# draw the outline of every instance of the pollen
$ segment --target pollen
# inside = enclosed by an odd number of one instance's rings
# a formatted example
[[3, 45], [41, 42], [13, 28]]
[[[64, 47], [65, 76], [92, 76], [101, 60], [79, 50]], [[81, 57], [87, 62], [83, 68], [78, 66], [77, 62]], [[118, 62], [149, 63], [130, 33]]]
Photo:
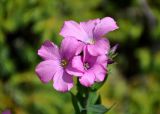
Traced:
[[68, 63], [67, 60], [63, 59], [61, 61], [61, 65], [62, 67], [66, 67]]
[[90, 68], [89, 64], [88, 63], [84, 63], [84, 69], [87, 70]]
[[90, 39], [90, 44], [95, 44], [96, 42], [93, 38], [91, 41]]

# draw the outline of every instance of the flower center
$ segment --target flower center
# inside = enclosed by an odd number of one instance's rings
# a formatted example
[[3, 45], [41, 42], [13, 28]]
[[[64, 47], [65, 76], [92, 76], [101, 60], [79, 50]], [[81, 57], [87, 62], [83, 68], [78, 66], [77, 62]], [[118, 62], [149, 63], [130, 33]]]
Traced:
[[83, 65], [85, 70], [88, 70], [90, 67], [88, 63], [84, 63], [84, 65]]
[[97, 41], [93, 38], [89, 38], [91, 39], [88, 39], [88, 44], [94, 45], [96, 42]]
[[91, 41], [90, 39], [90, 44], [95, 44], [96, 42], [93, 38]]
[[61, 61], [61, 65], [62, 67], [66, 67], [68, 63], [67, 60], [63, 59]]

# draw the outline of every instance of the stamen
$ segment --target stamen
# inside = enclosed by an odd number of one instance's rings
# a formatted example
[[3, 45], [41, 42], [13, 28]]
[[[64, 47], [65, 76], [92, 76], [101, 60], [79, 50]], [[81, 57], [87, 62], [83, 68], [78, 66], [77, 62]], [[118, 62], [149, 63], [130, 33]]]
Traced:
[[92, 38], [90, 38], [89, 40], [88, 38], [88, 42], [87, 40], [88, 44], [92, 44], [91, 45], [96, 43], [96, 40]]
[[87, 70], [90, 68], [89, 64], [88, 63], [84, 63], [84, 69]]
[[97, 42], [95, 40], [91, 40], [91, 44], [95, 44]]
[[90, 39], [90, 44], [95, 44], [96, 42], [93, 38], [91, 41]]
[[68, 63], [67, 60], [63, 59], [61, 61], [61, 65], [62, 67], [66, 67]]

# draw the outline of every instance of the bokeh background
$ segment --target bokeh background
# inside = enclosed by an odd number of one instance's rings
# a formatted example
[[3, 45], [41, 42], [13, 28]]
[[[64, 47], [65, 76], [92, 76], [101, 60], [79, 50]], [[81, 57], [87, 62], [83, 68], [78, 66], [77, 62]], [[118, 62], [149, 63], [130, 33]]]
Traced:
[[[106, 35], [109, 39], [112, 46], [118, 43], [120, 45], [117, 51], [119, 55], [115, 58], [116, 63], [110, 66], [110, 71], [108, 79], [104, 86], [99, 91], [102, 97], [102, 103], [107, 107], [108, 107], [115, 103], [117, 104], [106, 114], [160, 114], [160, 0], [0, 0], [0, 113], [6, 109], [10, 109], [13, 114], [72, 114], [74, 110], [71, 103], [70, 95], [69, 93], [63, 94], [56, 91], [52, 88], [52, 83], [46, 84], [47, 85], [42, 84], [34, 72], [35, 66], [42, 60], [37, 55], [37, 51], [41, 44], [48, 39], [59, 45], [62, 39], [59, 33], [63, 23], [66, 20], [85, 21], [91, 19], [98, 18], [102, 18], [106, 16], [110, 16], [114, 18], [119, 26], [119, 29]], [[74, 87], [72, 91], [74, 91]]]

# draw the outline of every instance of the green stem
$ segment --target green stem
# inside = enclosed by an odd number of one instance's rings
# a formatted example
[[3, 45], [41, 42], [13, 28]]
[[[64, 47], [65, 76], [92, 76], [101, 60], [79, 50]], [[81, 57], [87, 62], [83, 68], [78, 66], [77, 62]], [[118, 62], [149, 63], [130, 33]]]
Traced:
[[103, 82], [98, 84], [98, 83], [93, 86], [89, 88], [90, 87], [86, 87], [82, 85], [81, 85], [79, 81], [77, 81], [77, 91], [76, 95], [75, 95], [71, 93], [72, 97], [72, 101], [75, 111], [76, 114], [93, 114], [93, 112], [95, 113], [99, 112], [103, 112], [99, 114], [105, 114], [103, 113], [107, 111], [107, 109], [103, 106], [101, 104], [101, 99], [99, 94], [97, 94], [97, 90], [103, 85]]
[[82, 86], [78, 80], [77, 83], [77, 91], [78, 91], [77, 95], [76, 95], [78, 100], [80, 104], [83, 109], [82, 108], [81, 114], [87, 114], [87, 109], [86, 111], [87, 106], [87, 102], [89, 94], [89, 88]]

